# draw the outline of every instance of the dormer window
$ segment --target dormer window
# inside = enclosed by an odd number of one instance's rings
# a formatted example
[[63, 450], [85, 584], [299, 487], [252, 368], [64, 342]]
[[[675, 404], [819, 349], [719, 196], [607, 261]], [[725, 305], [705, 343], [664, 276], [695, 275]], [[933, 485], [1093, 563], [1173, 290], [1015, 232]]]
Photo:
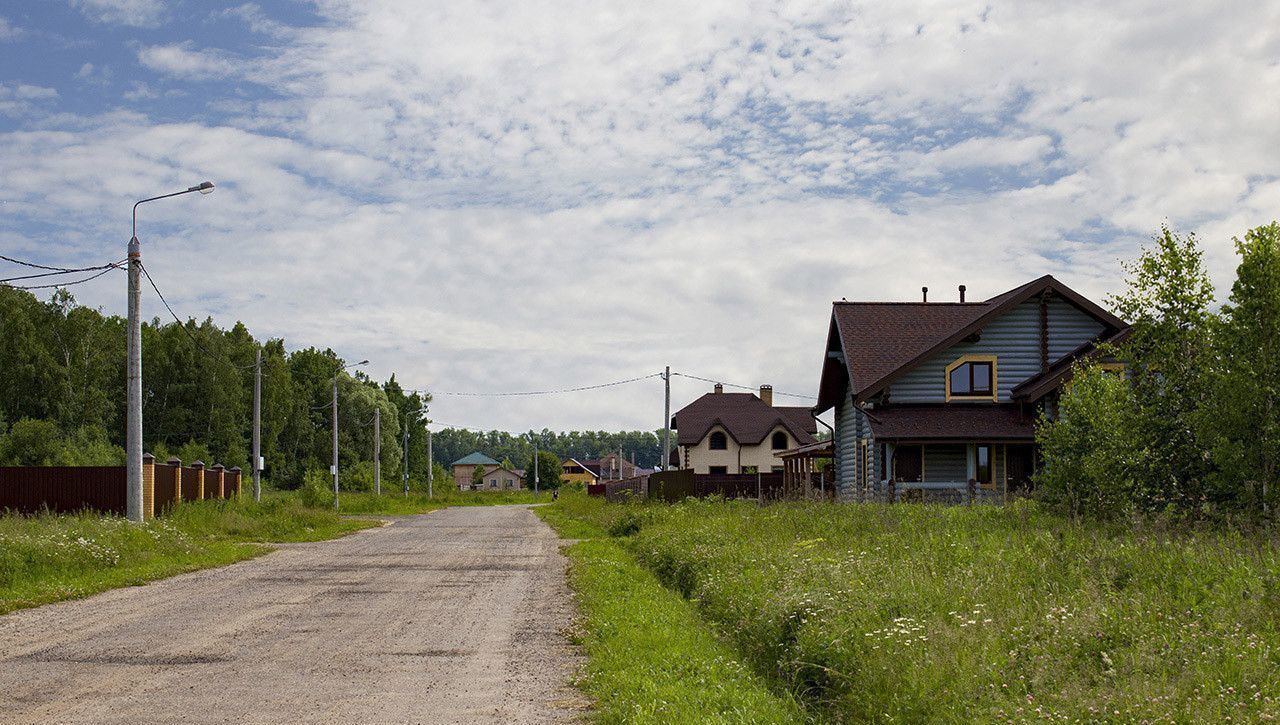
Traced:
[[727, 450], [727, 437], [724, 432], [716, 431], [711, 434], [709, 440], [709, 450]]
[[771, 444], [771, 448], [774, 450], [785, 450], [787, 447], [787, 436], [785, 432], [777, 431], [772, 435]]
[[997, 369], [995, 356], [984, 356], [972, 355], [960, 358], [947, 367], [946, 374], [947, 400], [997, 400]]

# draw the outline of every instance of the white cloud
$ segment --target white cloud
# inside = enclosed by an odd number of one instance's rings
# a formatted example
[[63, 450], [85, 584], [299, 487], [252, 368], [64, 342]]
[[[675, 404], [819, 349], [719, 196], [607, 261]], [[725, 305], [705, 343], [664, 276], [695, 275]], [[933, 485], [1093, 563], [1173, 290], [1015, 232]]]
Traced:
[[23, 29], [15, 26], [4, 16], [0, 16], [0, 42], [7, 42], [19, 39], [24, 33]]
[[[59, 121], [1, 135], [0, 178], [8, 218], [41, 220], [68, 230], [66, 243], [91, 261], [119, 254], [122, 211], [136, 198], [210, 178], [220, 185], [213, 196], [147, 205], [142, 232], [147, 263], [180, 312], [243, 320], [256, 332], [287, 336], [292, 344], [329, 346], [409, 385], [458, 390], [525, 390], [614, 380], [662, 368], [812, 393], [831, 299], [915, 299], [922, 284], [946, 300], [959, 282], [982, 298], [1049, 271], [1097, 299], [1119, 287], [1119, 266], [1162, 221], [1201, 231], [1217, 281], [1224, 283], [1233, 263], [1229, 236], [1280, 215], [1280, 130], [1273, 118], [1280, 87], [1280, 3], [1208, 9], [1141, 2], [958, 9], [949, 4], [655, 3], [564, 7], [554, 3], [485, 5], [325, 0], [315, 26], [281, 31], [254, 4], [235, 11], [276, 43], [251, 60], [176, 39], [137, 52], [145, 67], [176, 79], [230, 79], [231, 84], [202, 84], [190, 117], [209, 116], [203, 124], [171, 124], [124, 112]], [[531, 400], [437, 399], [436, 418], [455, 423], [505, 428], [659, 426], [661, 383], [650, 381], [594, 394]], [[122, 296], [106, 281], [85, 299], [115, 310]], [[677, 407], [705, 387], [677, 378]], [[126, 98], [151, 99], [158, 91], [136, 79]], [[271, 98], [239, 92], [251, 83], [269, 87]]]
[[163, 0], [70, 0], [71, 4], [91, 19], [97, 22], [147, 28], [159, 26], [168, 15]]
[[222, 78], [233, 74], [239, 65], [227, 54], [208, 50], [193, 50], [190, 42], [175, 44], [143, 47], [138, 52], [139, 62], [149, 69], [168, 75], [194, 80], [210, 80]]

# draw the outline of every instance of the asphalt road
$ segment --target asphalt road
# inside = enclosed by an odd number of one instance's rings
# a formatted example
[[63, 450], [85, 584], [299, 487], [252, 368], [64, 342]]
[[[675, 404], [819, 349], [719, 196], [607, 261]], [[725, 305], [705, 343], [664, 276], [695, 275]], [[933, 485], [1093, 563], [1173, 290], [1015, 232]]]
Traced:
[[455, 508], [393, 520], [391, 524], [332, 541], [288, 546], [259, 559], [0, 617], [0, 722], [37, 723], [189, 722], [514, 723], [564, 722], [580, 713], [581, 701], [568, 684], [579, 662], [563, 635], [573, 616], [556, 535], [525, 506]]

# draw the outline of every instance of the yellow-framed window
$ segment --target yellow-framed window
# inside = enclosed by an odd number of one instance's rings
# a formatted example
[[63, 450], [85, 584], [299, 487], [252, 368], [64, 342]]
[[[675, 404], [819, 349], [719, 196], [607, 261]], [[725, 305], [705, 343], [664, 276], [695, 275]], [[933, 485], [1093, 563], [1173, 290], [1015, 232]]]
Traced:
[[989, 400], [994, 401], [998, 400], [998, 370], [997, 357], [993, 355], [964, 355], [948, 365], [945, 372], [946, 400], [977, 401]]

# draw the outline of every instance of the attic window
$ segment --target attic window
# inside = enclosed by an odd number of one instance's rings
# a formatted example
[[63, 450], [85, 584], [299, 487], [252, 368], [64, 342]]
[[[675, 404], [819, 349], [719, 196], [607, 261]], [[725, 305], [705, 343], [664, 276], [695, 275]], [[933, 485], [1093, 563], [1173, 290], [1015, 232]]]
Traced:
[[787, 447], [787, 437], [785, 433], [779, 430], [772, 435], [771, 444], [771, 448], [774, 450], [785, 450]]
[[997, 369], [995, 356], [974, 356], [961, 357], [946, 368], [946, 400], [958, 399], [996, 399], [996, 381]]
[[711, 434], [709, 440], [709, 450], [727, 450], [727, 437], [724, 432], [716, 431]]

